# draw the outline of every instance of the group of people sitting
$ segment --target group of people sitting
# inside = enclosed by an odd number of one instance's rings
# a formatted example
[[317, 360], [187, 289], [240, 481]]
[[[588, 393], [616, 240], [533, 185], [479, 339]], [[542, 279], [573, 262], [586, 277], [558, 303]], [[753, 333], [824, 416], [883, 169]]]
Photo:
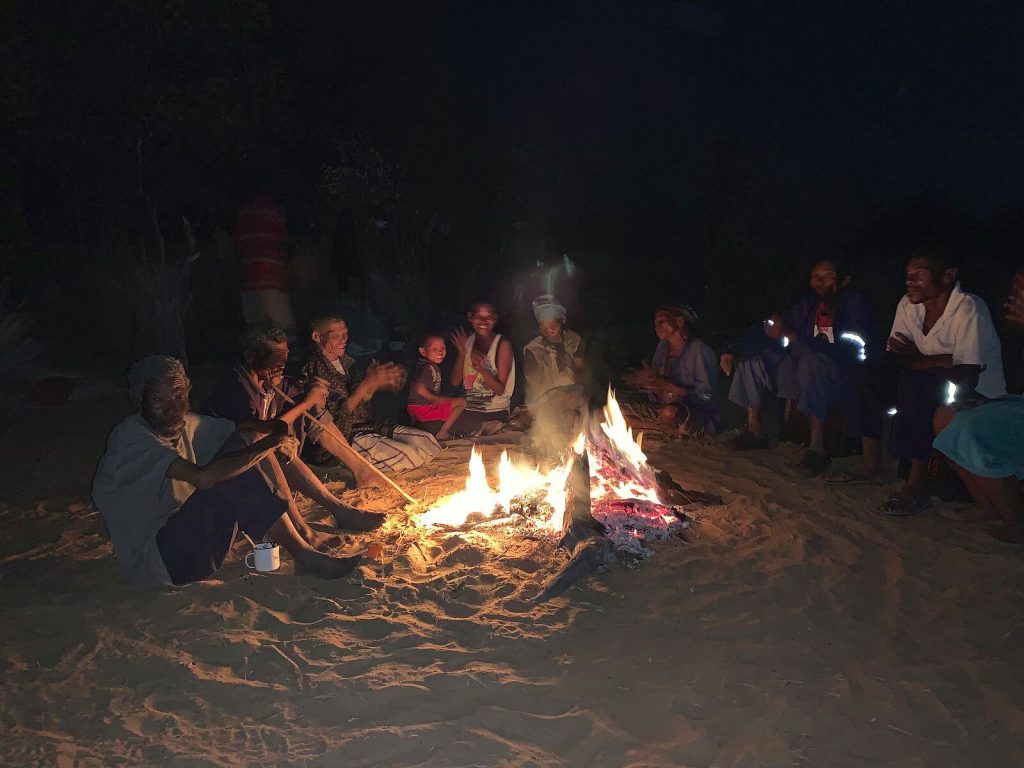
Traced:
[[[370, 404], [376, 392], [404, 390], [409, 375], [401, 365], [374, 361], [362, 372], [347, 351], [349, 334], [344, 318], [326, 315], [310, 324], [311, 353], [294, 376], [285, 375], [290, 346], [283, 330], [265, 329], [249, 335], [239, 363], [217, 383], [199, 414], [189, 410], [190, 382], [179, 360], [158, 356], [138, 360], [129, 370], [129, 394], [137, 410], [113, 429], [94, 481], [93, 498], [107, 524], [117, 556], [130, 578], [141, 583], [179, 585], [208, 578], [220, 567], [240, 529], [254, 540], [270, 537], [292, 554], [299, 569], [330, 579], [352, 572], [358, 560], [323, 551], [333, 538], [312, 529], [298, 513], [291, 493], [296, 490], [329, 511], [340, 530], [371, 531], [383, 524], [384, 516], [347, 507], [325, 486], [312, 466], [343, 465], [359, 486], [379, 484], [386, 473], [406, 471], [430, 462], [447, 439], [494, 434], [511, 421], [517, 359], [509, 339], [495, 331], [499, 318], [494, 304], [478, 301], [466, 314], [471, 330], [457, 329], [450, 337], [456, 359], [445, 367], [448, 343], [441, 333], [422, 337], [408, 390], [407, 425], [376, 421]], [[658, 343], [650, 362], [624, 376], [640, 396], [623, 404], [632, 427], [684, 435], [715, 434], [723, 429], [717, 395], [719, 370], [732, 377], [728, 398], [746, 410], [746, 428], [725, 443], [733, 451], [767, 448], [768, 441], [760, 420], [767, 393], [789, 400], [809, 421], [810, 440], [799, 467], [810, 475], [825, 473], [831, 462], [824, 449], [824, 425], [830, 409], [843, 412], [846, 434], [861, 438], [864, 458], [851, 472], [826, 474], [829, 483], [869, 483], [882, 475], [880, 441], [886, 411], [893, 415], [889, 453], [910, 462], [905, 484], [882, 505], [887, 514], [910, 515], [930, 505], [924, 470], [934, 448], [947, 456], [980, 506], [969, 517], [1003, 519], [1000, 538], [1024, 545], [1024, 501], [1017, 478], [1024, 475], [1024, 400], [1006, 394], [999, 338], [985, 303], [960, 289], [957, 266], [944, 250], [916, 252], [906, 264], [906, 287], [886, 342], [880, 343], [871, 306], [836, 261], [822, 260], [812, 267], [808, 296], [744, 334], [719, 357], [701, 337], [696, 314], [687, 306], [659, 306], [653, 318]], [[584, 340], [566, 326], [566, 309], [553, 295], [545, 294], [532, 302], [539, 334], [521, 350], [529, 412], [535, 423], [565, 426], [569, 434], [587, 413]], [[1024, 328], [1024, 274], [1017, 274], [1006, 310], [1007, 325]]]
[[[654, 327], [660, 341], [650, 364], [629, 373], [625, 380], [646, 394], [646, 400], [627, 406], [633, 427], [679, 434], [716, 433], [720, 428], [717, 370], [732, 378], [728, 398], [746, 411], [746, 426], [724, 444], [736, 451], [768, 448], [769, 440], [762, 426], [762, 412], [768, 393], [787, 401], [808, 420], [810, 440], [798, 467], [808, 475], [821, 475], [831, 484], [873, 483], [883, 479], [881, 441], [886, 414], [892, 417], [888, 452], [907, 466], [904, 485], [884, 501], [879, 510], [894, 516], [909, 516], [932, 506], [926, 470], [935, 450], [947, 457], [980, 507], [955, 515], [968, 519], [1003, 519], [998, 538], [1024, 545], [1024, 501], [1017, 478], [1024, 477], [1024, 403], [1019, 395], [1007, 395], [1002, 344], [985, 301], [961, 289], [958, 264], [948, 250], [933, 247], [913, 253], [905, 265], [905, 292], [896, 309], [889, 334], [883, 339], [877, 334], [874, 311], [865, 295], [850, 289], [851, 278], [835, 260], [821, 260], [812, 267], [809, 293], [782, 313], [776, 313], [742, 335], [718, 358], [700, 336], [693, 311], [687, 308], [663, 307], [655, 312]], [[861, 440], [862, 460], [849, 472], [828, 472], [831, 461], [825, 450], [825, 422], [831, 410], [842, 413], [844, 435]], [[1020, 332], [1024, 323], [1024, 273], [1017, 272], [1004, 313], [1008, 330]]]
[[[151, 585], [181, 585], [209, 578], [220, 568], [240, 530], [255, 541], [270, 537], [292, 555], [299, 569], [327, 579], [342, 577], [356, 568], [358, 557], [340, 557], [325, 551], [335, 539], [308, 526], [294, 505], [295, 490], [330, 512], [340, 530], [366, 532], [382, 526], [386, 516], [347, 507], [326, 487], [313, 467], [344, 466], [358, 486], [379, 485], [386, 473], [407, 471], [429, 462], [441, 448], [438, 440], [498, 432], [510, 419], [516, 366], [510, 341], [494, 331], [499, 317], [493, 304], [480, 301], [467, 314], [473, 332], [457, 329], [451, 337], [458, 352], [449, 379], [465, 396], [445, 396], [440, 372], [447, 352], [444, 338], [433, 334], [422, 339], [408, 403], [411, 426], [376, 421], [370, 404], [376, 392], [403, 390], [408, 374], [399, 364], [373, 362], [362, 372], [348, 353], [348, 326], [343, 318], [328, 315], [311, 322], [311, 353], [293, 377], [285, 374], [290, 349], [286, 333], [279, 329], [261, 329], [248, 335], [239, 362], [217, 382], [199, 413], [190, 410], [191, 383], [180, 360], [163, 356], [144, 357], [130, 367], [128, 393], [137, 410], [112, 429], [94, 479], [92, 496], [107, 525], [116, 555], [130, 581]], [[526, 348], [526, 377], [539, 403], [547, 392], [581, 391], [575, 376], [582, 368], [582, 343], [578, 335], [564, 328], [565, 308], [547, 294], [533, 302], [541, 333]]]

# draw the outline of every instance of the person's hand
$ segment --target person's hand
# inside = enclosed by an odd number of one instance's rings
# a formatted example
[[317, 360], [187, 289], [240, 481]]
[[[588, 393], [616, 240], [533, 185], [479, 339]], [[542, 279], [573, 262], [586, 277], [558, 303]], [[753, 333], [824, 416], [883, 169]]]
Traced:
[[329, 391], [327, 384], [320, 379], [316, 379], [314, 383], [307, 392], [305, 396], [305, 401], [310, 408], [325, 408]]
[[626, 372], [623, 377], [627, 384], [641, 390], [649, 390], [657, 380], [657, 376], [647, 361], [643, 361], [640, 369], [633, 369]]
[[913, 340], [904, 334], [898, 332], [888, 339], [886, 346], [886, 351], [899, 358], [906, 364], [912, 363], [923, 356]]
[[777, 313], [773, 313], [765, 323], [764, 328], [765, 335], [770, 339], [777, 340], [783, 335], [784, 329], [784, 322], [782, 317]]
[[366, 379], [373, 392], [383, 389], [392, 392], [400, 390], [404, 385], [407, 375], [405, 369], [393, 363], [379, 363], [375, 361], [369, 366]]
[[476, 372], [482, 374], [486, 372], [488, 360], [486, 355], [474, 349], [471, 353], [471, 366]]
[[1017, 273], [1013, 281], [1010, 295], [1004, 306], [1006, 322], [1018, 329], [1024, 329], [1024, 274]]
[[467, 330], [460, 326], [453, 331], [450, 338], [452, 343], [456, 348], [459, 355], [463, 354], [470, 338], [470, 334]]
[[285, 463], [290, 463], [297, 457], [299, 445], [297, 438], [289, 434], [282, 435], [272, 435], [271, 439], [273, 446], [273, 450], [284, 459]]
[[735, 356], [730, 353], [723, 353], [720, 358], [720, 367], [725, 376], [731, 376], [734, 368], [735, 360]]

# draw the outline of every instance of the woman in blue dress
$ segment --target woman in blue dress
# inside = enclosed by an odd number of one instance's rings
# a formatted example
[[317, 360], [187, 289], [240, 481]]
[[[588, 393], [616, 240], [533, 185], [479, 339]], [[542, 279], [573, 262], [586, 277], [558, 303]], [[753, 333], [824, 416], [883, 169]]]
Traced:
[[[933, 446], [948, 457], [979, 507], [959, 517], [970, 520], [1002, 520], [1005, 526], [992, 534], [1000, 541], [1024, 547], [1024, 500], [1020, 480], [1024, 479], [1024, 396], [1009, 395], [1003, 398], [968, 410], [940, 409], [935, 416], [937, 436]], [[1024, 331], [1024, 267], [1020, 267], [1014, 278], [1009, 298], [1005, 306], [1006, 324], [1018, 333]]]
[[669, 433], [690, 435], [713, 434], [718, 431], [720, 419], [717, 401], [718, 360], [710, 346], [700, 338], [696, 313], [689, 306], [661, 306], [654, 313], [654, 329], [659, 341], [649, 365], [645, 363], [641, 369], [628, 372], [624, 378], [628, 384], [646, 393], [648, 402], [630, 404], [625, 408], [627, 420], [635, 429], [656, 429]]

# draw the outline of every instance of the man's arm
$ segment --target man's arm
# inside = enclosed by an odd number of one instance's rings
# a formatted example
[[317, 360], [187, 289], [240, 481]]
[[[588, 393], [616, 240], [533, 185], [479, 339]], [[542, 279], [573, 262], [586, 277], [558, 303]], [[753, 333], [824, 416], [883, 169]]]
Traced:
[[220, 483], [241, 475], [269, 454], [279, 449], [293, 453], [297, 446], [296, 438], [286, 435], [271, 435], [253, 443], [238, 451], [219, 456], [204, 466], [200, 466], [179, 457], [169, 465], [166, 475], [168, 478], [189, 483], [198, 489], [208, 489]]

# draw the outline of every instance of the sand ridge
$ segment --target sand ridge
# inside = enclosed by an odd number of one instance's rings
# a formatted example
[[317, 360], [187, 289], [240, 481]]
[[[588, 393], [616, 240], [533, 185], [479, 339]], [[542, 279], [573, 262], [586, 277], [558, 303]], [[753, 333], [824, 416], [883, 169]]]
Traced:
[[[5, 765], [172, 765], [649, 766], [1019, 766], [1024, 722], [1021, 639], [1024, 634], [1024, 558], [991, 545], [980, 529], [929, 515], [894, 521], [870, 511], [886, 488], [835, 489], [796, 476], [797, 447], [785, 446], [737, 457], [711, 446], [647, 440], [650, 459], [688, 487], [723, 495], [724, 505], [696, 511], [689, 544], [672, 539], [636, 571], [614, 566], [541, 607], [530, 600], [562, 561], [548, 542], [504, 539], [499, 533], [441, 534], [424, 531], [400, 513], [372, 537], [350, 537], [345, 548], [360, 552], [371, 539], [384, 549], [351, 580], [327, 583], [289, 573], [251, 575], [241, 562], [246, 548], [239, 545], [216, 580], [178, 590], [146, 593], [124, 585], [86, 491], [105, 428], [117, 420], [113, 399], [79, 405], [73, 414], [36, 411], [5, 436], [3, 453], [21, 467], [4, 469], [0, 545], [0, 644], [4, 648], [0, 722], [0, 760]], [[423, 501], [457, 488], [469, 455], [457, 446], [402, 480]], [[394, 496], [372, 489], [342, 495], [368, 508], [392, 509]], [[487, 465], [495, 464], [501, 445], [483, 448]], [[52, 427], [52, 438], [38, 439], [40, 422]]]

